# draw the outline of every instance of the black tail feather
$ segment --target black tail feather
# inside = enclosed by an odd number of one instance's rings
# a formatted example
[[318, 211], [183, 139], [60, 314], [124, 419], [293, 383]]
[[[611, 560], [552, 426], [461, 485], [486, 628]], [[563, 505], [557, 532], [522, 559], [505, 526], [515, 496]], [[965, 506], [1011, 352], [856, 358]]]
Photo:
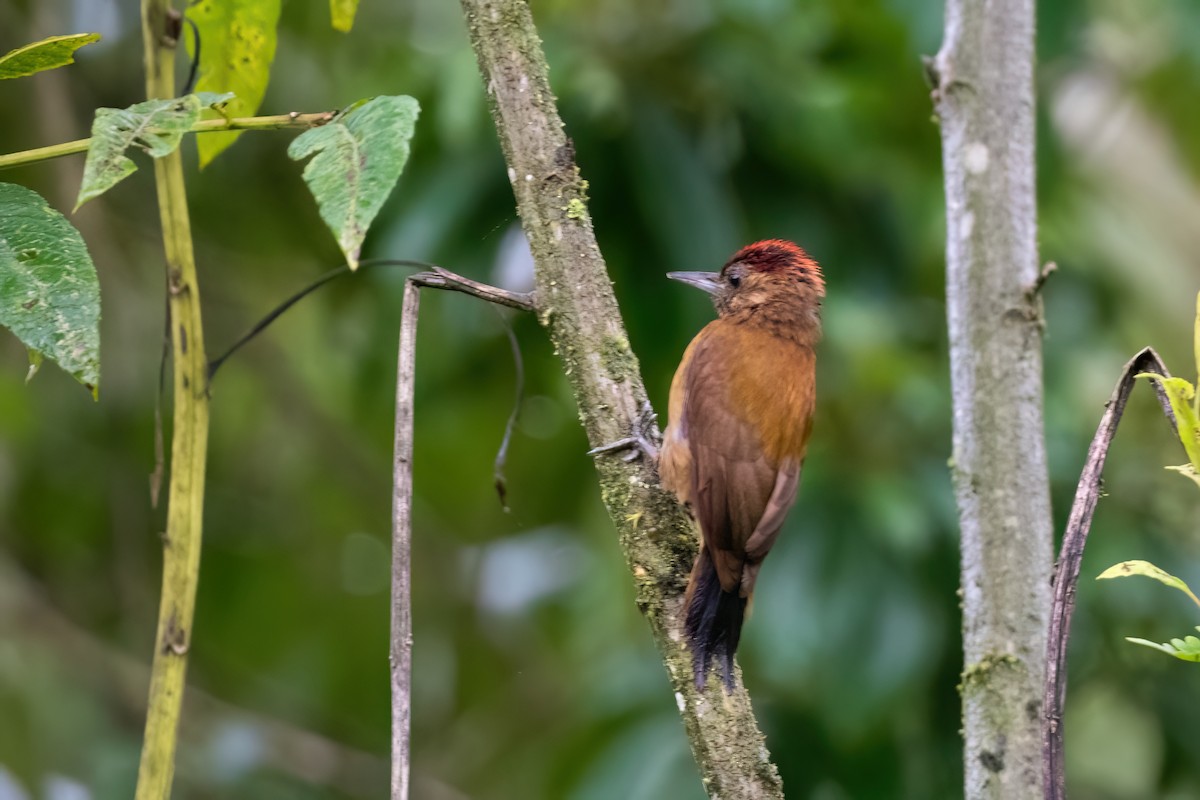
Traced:
[[722, 589], [715, 567], [707, 551], [702, 548], [692, 572], [685, 626], [689, 645], [693, 653], [693, 666], [695, 683], [699, 689], [704, 690], [709, 667], [713, 659], [717, 658], [726, 690], [731, 692], [733, 688], [733, 660], [740, 638], [747, 601], [736, 592], [727, 592]]

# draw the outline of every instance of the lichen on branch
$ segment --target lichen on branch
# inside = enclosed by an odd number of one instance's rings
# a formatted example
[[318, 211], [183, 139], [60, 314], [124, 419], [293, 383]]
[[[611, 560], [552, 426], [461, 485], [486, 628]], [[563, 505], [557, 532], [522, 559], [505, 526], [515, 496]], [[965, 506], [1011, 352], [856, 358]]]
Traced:
[[[637, 359], [629, 343], [587, 210], [586, 182], [582, 179], [549, 86], [547, 64], [525, 0], [461, 0], [502, 146], [517, 206], [535, 260], [535, 301], [538, 320], [548, 331], [569, 380], [589, 442], [594, 448], [627, 436], [648, 402]], [[636, 599], [661, 653], [705, 789], [713, 798], [783, 798], [782, 788], [738, 673], [734, 692], [727, 697], [716, 681], [702, 694], [693, 685], [690, 653], [685, 649], [679, 626], [679, 608], [697, 541], [692, 524], [674, 498], [660, 487], [654, 466], [641, 460], [630, 463], [608, 455], [598, 455], [596, 463], [602, 499], [613, 521], [637, 590]]]

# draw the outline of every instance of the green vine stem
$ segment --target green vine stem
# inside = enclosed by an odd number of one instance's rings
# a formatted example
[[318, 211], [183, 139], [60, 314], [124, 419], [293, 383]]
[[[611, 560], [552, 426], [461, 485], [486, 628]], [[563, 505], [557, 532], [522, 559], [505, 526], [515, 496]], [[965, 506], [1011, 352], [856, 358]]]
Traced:
[[[178, 150], [154, 162], [154, 168], [166, 257], [170, 336], [173, 356], [174, 417], [161, 601], [151, 675], [147, 719], [135, 800], [166, 800], [170, 795], [177, 739], [199, 573], [209, 410], [206, 390], [207, 372], [199, 296], [181, 154]], [[149, 98], [168, 98], [174, 95], [178, 15], [167, 0], [141, 0], [147, 93]]]
[[[293, 112], [288, 114], [254, 117], [203, 120], [192, 126], [191, 132], [200, 133], [238, 130], [269, 130], [290, 128], [307, 129], [323, 125], [335, 118], [335, 112], [325, 112], [303, 113]], [[92, 138], [85, 138], [68, 142], [7, 154], [0, 155], [0, 169], [26, 165], [88, 151]]]

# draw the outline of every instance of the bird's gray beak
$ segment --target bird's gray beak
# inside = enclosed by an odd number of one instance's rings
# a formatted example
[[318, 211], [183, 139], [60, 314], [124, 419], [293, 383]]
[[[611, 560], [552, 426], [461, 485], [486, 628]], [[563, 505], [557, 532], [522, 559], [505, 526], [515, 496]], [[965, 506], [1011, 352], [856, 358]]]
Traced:
[[720, 273], [710, 272], [694, 271], [690, 272], [667, 272], [667, 277], [698, 288], [709, 294], [715, 294], [722, 290], [724, 285]]

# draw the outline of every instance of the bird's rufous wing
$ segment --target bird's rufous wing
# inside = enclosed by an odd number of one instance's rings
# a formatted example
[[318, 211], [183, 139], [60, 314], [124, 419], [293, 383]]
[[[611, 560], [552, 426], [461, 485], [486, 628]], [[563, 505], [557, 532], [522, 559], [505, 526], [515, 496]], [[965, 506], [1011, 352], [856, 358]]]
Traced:
[[[771, 437], [788, 434], [779, 428], [792, 426], [794, 417], [812, 414], [798, 393], [789, 389], [789, 383], [805, 376], [776, 372], [797, 366], [789, 347], [782, 358], [764, 358], [754, 355], [758, 342], [748, 341], [746, 333], [717, 321], [708, 326], [694, 341], [676, 382], [682, 381], [678, 414], [673, 413], [674, 434], [686, 448], [690, 469], [690, 499], [723, 589], [749, 595], [759, 564], [777, 536], [787, 511], [794, 501], [803, 453], [779, 453]], [[747, 390], [758, 393], [752, 403], [742, 396]], [[672, 406], [677, 405], [673, 386]]]

